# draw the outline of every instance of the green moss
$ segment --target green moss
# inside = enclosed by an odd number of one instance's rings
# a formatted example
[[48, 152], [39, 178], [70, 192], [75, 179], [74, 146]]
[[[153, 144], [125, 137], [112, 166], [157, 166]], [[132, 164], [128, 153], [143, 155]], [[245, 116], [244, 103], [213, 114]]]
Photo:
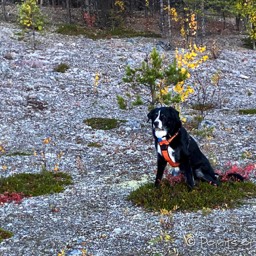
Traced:
[[13, 236], [13, 233], [12, 233], [1, 228], [0, 229], [0, 241], [1, 243], [3, 239], [7, 239]]
[[90, 126], [94, 129], [104, 130], [108, 130], [116, 128], [121, 124], [119, 123], [127, 122], [124, 120], [120, 120], [109, 118], [92, 118], [84, 120], [84, 123], [89, 126]]
[[64, 73], [70, 68], [69, 65], [68, 65], [65, 63], [61, 63], [55, 67], [54, 70], [56, 72]]
[[11, 152], [5, 155], [6, 156], [12, 157], [15, 156], [31, 156], [34, 154], [31, 152], [22, 152], [16, 151], [18, 152]]
[[80, 35], [84, 35], [85, 33], [85, 28], [82, 27], [74, 24], [64, 24], [60, 26], [59, 26], [56, 31], [57, 33], [67, 35], [73, 36]]
[[18, 193], [22, 193], [26, 196], [37, 196], [47, 194], [58, 193], [64, 191], [64, 186], [72, 184], [72, 180], [71, 176], [65, 173], [59, 172], [54, 173], [47, 171], [43, 171], [40, 173], [35, 174], [27, 173], [23, 173], [10, 176], [6, 178], [0, 178], [0, 194], [7, 192], [11, 193], [14, 192]]
[[63, 24], [55, 31], [58, 33], [72, 36], [83, 35], [87, 37], [95, 40], [98, 39], [102, 39], [114, 37], [121, 37], [119, 38], [126, 37], [124, 38], [131, 37], [139, 37], [137, 36], [146, 37], [162, 37], [159, 35], [149, 31], [147, 32], [143, 32], [137, 31], [121, 28], [117, 28], [106, 30], [102, 30], [94, 28], [89, 29], [85, 27], [80, 26], [73, 24]]
[[153, 184], [149, 183], [142, 186], [130, 193], [128, 200], [130, 200], [136, 205], [141, 206], [149, 210], [158, 211], [161, 209], [184, 211], [194, 211], [211, 208], [229, 207], [229, 208], [237, 206], [241, 204], [243, 199], [256, 196], [256, 184], [249, 182], [227, 182], [218, 187], [215, 187], [202, 181], [193, 191], [188, 191], [187, 185], [184, 183], [179, 183], [174, 186], [170, 186], [168, 182], [165, 181], [160, 188], [155, 188]]
[[256, 109], [242, 109], [238, 110], [239, 114], [242, 115], [251, 115], [249, 114], [254, 115], [256, 114]]
[[112, 36], [117, 36], [121, 38], [124, 37], [153, 37], [157, 38], [162, 36], [161, 35], [148, 31], [147, 32], [137, 31], [129, 29], [119, 28], [115, 28], [105, 32], [106, 33], [111, 35]]
[[213, 107], [215, 107], [213, 103], [207, 103], [203, 104], [201, 103], [197, 103], [199, 104], [194, 104], [190, 107], [192, 107], [192, 109], [197, 110], [202, 112], [207, 111], [213, 109], [215, 108]]
[[121, 96], [117, 95], [117, 102], [119, 106], [119, 108], [123, 110], [127, 109], [127, 105], [125, 99]]
[[138, 94], [136, 97], [136, 100], [133, 102], [132, 103], [133, 106], [138, 106], [143, 105], [143, 102], [140, 96]]
[[253, 42], [251, 38], [249, 37], [245, 38], [243, 38], [242, 41], [243, 41], [243, 45], [244, 47], [249, 49], [253, 49]]
[[99, 143], [95, 142], [92, 142], [87, 145], [89, 147], [94, 147], [99, 148], [103, 146]]

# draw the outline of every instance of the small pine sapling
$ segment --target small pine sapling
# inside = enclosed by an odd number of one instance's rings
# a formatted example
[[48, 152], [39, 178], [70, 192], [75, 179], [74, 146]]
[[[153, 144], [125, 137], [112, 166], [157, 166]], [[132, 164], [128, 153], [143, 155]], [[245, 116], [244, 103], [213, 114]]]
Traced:
[[19, 23], [25, 31], [32, 30], [32, 36], [34, 50], [36, 47], [35, 34], [35, 30], [42, 31], [44, 27], [44, 20], [43, 15], [36, 0], [25, 0], [25, 1], [18, 5], [18, 21]]

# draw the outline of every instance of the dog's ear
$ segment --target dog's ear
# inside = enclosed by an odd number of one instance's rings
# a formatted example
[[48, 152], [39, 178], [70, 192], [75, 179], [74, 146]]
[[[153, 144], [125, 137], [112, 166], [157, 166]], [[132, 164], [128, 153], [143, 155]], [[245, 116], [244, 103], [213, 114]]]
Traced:
[[175, 120], [175, 123], [170, 124], [173, 126], [174, 130], [174, 131], [178, 131], [181, 128], [182, 124], [179, 116], [179, 112], [175, 109], [172, 107], [168, 107], [170, 118], [171, 116], [171, 120]]
[[170, 112], [176, 116], [177, 118], [178, 120], [179, 118], [179, 111], [178, 111], [172, 107], [168, 107]]
[[152, 110], [147, 114], [148, 120], [149, 123], [149, 120], [153, 120], [154, 117], [158, 109], [156, 108]]

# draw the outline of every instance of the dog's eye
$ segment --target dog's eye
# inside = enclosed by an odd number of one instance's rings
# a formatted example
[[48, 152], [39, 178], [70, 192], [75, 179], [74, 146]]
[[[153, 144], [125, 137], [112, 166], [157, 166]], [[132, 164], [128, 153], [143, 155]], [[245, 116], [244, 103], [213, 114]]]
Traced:
[[166, 119], [165, 115], [160, 114], [162, 115], [160, 115], [161, 120], [162, 120]]

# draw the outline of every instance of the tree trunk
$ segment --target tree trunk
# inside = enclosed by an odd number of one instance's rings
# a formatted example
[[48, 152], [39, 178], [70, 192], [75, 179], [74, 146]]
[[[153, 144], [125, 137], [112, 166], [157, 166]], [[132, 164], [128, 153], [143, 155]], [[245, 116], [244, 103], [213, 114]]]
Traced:
[[102, 1], [98, 1], [98, 22], [101, 27], [108, 27], [110, 25], [109, 22], [109, 13], [111, 9], [111, 5], [112, 1], [110, 0], [100, 0]]
[[6, 0], [2, 0], [2, 10], [5, 22], [6, 21], [8, 20], [6, 10], [5, 6], [6, 8]]
[[[167, 35], [169, 43], [171, 42], [171, 18], [169, 12], [167, 16], [168, 24], [168, 35]], [[169, 11], [170, 9], [170, 0], [167, 1], [168, 9]]]
[[236, 30], [239, 31], [240, 31], [241, 15], [239, 13], [238, 16], [235, 17], [236, 23]]
[[163, 0], [160, 0], [160, 28], [161, 34], [163, 37], [164, 33], [164, 5]]
[[227, 29], [226, 28], [226, 17], [225, 12], [222, 13], [223, 19], [223, 30]]
[[84, 0], [84, 8], [85, 12], [89, 13], [90, 11], [90, 5], [89, 0]]
[[67, 9], [68, 23], [72, 24], [71, 23], [71, 11], [70, 4], [70, 0], [66, 0], [66, 7]]
[[[253, 50], [256, 50], [256, 40], [254, 39], [252, 39], [252, 44]], [[251, 24], [251, 28], [254, 33], [256, 32], [256, 26], [253, 25], [255, 24]]]
[[201, 44], [203, 44], [203, 40], [204, 40], [206, 34], [205, 21], [205, 4], [204, 0], [201, 0], [201, 8], [200, 6], [201, 10]]

